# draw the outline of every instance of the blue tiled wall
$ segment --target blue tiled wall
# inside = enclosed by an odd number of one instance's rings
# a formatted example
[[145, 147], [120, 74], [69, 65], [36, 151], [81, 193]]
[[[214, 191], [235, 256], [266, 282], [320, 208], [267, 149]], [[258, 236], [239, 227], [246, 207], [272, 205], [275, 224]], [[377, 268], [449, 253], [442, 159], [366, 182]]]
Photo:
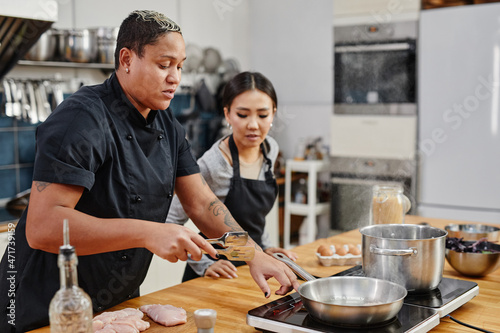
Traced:
[[31, 187], [31, 183], [33, 172], [33, 165], [35, 154], [35, 135], [36, 125], [28, 123], [12, 118], [4, 116], [0, 116], [0, 199], [11, 198], [18, 193]]

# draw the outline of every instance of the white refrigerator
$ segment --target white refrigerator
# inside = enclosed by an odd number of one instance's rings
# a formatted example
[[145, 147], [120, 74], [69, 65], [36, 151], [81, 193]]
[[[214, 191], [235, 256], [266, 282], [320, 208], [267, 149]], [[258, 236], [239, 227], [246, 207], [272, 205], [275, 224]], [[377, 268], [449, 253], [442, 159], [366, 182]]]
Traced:
[[417, 213], [422, 216], [494, 223], [500, 223], [500, 3], [485, 4], [422, 10], [420, 19], [418, 53], [418, 159], [418, 202]]

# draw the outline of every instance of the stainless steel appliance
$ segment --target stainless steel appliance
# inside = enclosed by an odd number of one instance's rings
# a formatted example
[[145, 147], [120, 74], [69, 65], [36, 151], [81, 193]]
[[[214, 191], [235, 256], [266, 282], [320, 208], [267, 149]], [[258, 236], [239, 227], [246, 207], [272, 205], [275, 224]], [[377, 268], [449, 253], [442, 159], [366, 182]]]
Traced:
[[402, 185], [406, 196], [411, 199], [412, 207], [409, 213], [414, 213], [415, 203], [417, 131], [416, 77], [416, 46], [418, 25], [415, 20], [376, 25], [335, 26], [334, 31], [335, 57], [334, 90], [335, 102], [331, 120], [330, 151], [332, 166], [331, 224], [333, 229], [345, 231], [367, 225], [370, 219], [370, 207], [373, 185], [389, 183]]
[[356, 114], [373, 115], [377, 114], [398, 115], [416, 115], [416, 51], [417, 21], [412, 21], [377, 25], [335, 26], [334, 33], [335, 48], [334, 97], [335, 105], [334, 112], [338, 114]]
[[47, 29], [57, 20], [58, 14], [58, 4], [56, 0], [27, 0], [23, 1], [11, 2], [3, 1], [0, 10], [0, 79], [16, 65], [17, 61], [25, 55]]
[[[500, 143], [499, 129], [500, 125], [500, 2], [488, 4], [461, 6], [422, 11], [420, 16], [419, 76], [419, 150], [418, 215], [498, 224], [500, 220], [500, 157], [498, 150]], [[451, 32], [454, 37], [449, 39]]]
[[415, 166], [412, 160], [407, 160], [361, 157], [345, 157], [331, 157], [332, 166], [331, 167], [332, 174], [331, 189], [331, 228], [335, 230], [346, 231], [369, 225], [371, 216], [372, 189], [374, 185], [383, 184], [393, 185], [396, 184], [401, 185], [404, 189], [404, 194], [409, 198], [412, 205], [411, 213], [415, 204]]
[[[420, 333], [427, 332], [439, 324], [440, 318], [448, 314], [469, 301], [479, 293], [479, 287], [475, 282], [448, 278], [444, 278], [437, 288], [429, 293], [421, 294], [408, 294], [400, 311], [394, 319], [376, 326], [334, 326], [321, 323], [311, 318], [303, 306], [302, 300], [297, 292], [251, 310], [247, 313], [247, 324], [264, 331], [269, 332], [291, 333], [304, 332], [314, 333], [319, 332], [332, 332], [353, 333], [369, 332]], [[363, 276], [362, 266], [356, 266], [335, 275], [339, 276]]]

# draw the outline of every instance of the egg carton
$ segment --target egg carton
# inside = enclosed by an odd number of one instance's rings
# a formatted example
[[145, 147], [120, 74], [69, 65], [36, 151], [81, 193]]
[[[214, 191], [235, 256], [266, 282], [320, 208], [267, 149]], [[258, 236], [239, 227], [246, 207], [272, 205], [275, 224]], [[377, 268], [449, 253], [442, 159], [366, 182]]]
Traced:
[[[335, 253], [330, 256], [323, 256], [316, 252], [316, 255], [321, 265], [326, 266], [333, 266], [362, 265], [362, 255], [354, 255], [350, 253], [344, 254], [346, 255], [341, 256]], [[335, 252], [335, 245], [329, 245], [333, 252]], [[357, 245], [359, 249], [362, 245]]]

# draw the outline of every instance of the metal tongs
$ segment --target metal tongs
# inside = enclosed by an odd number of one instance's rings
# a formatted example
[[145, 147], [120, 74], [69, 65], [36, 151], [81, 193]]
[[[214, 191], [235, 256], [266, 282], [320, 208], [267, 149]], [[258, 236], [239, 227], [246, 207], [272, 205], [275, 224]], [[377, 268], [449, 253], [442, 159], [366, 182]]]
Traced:
[[248, 240], [248, 232], [244, 231], [237, 231], [235, 232], [227, 232], [217, 239], [207, 239], [208, 242], [213, 245], [219, 245], [223, 247], [225, 247], [237, 245], [246, 245], [246, 244]]
[[213, 245], [219, 245], [225, 248], [223, 249], [216, 249], [217, 253], [225, 256], [228, 260], [235, 261], [249, 261], [253, 259], [255, 254], [255, 248], [251, 246], [246, 246], [248, 239], [248, 233], [244, 231], [239, 232], [228, 232], [223, 235], [217, 239], [207, 239], [208, 242]]

